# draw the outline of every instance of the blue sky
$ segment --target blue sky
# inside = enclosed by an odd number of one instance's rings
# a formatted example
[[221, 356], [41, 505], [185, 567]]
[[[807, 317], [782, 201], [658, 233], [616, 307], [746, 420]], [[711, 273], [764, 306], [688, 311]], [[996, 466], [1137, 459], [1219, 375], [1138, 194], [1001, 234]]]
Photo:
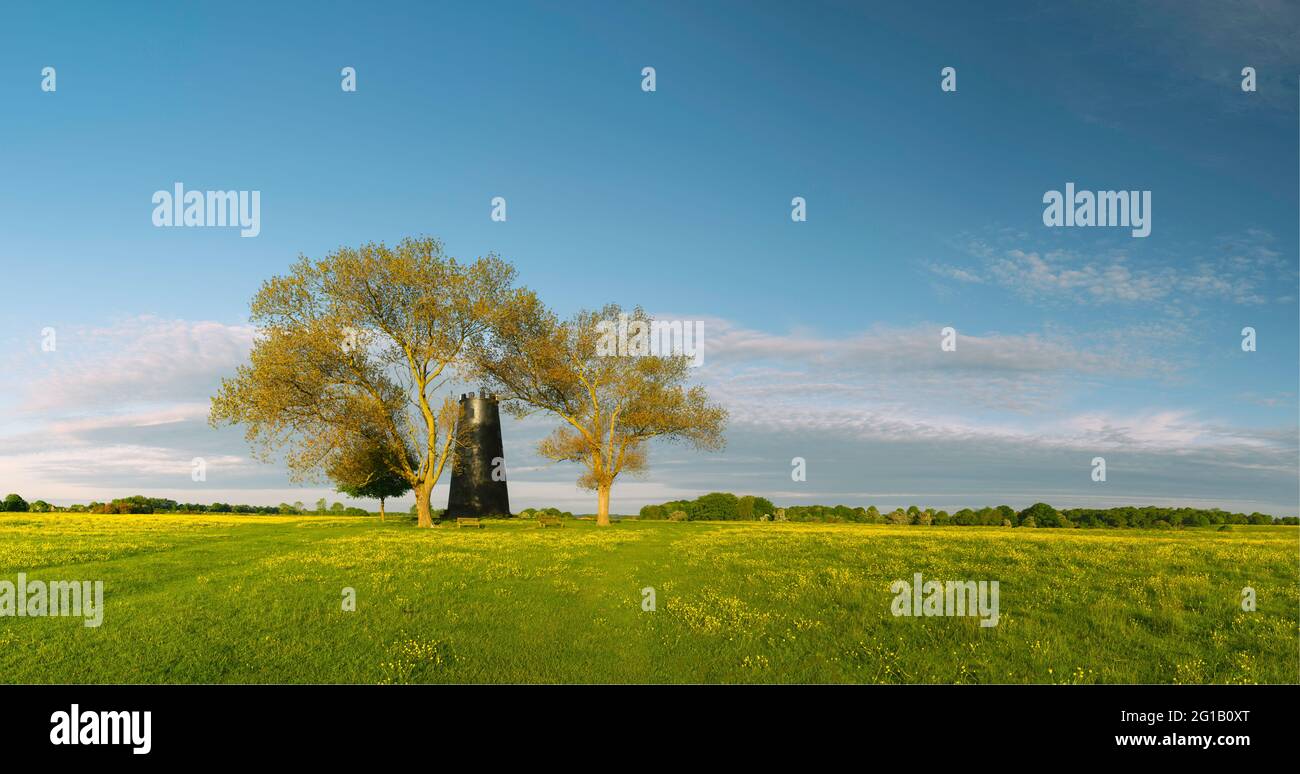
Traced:
[[[0, 310], [0, 489], [63, 502], [144, 492], [187, 499], [252, 502], [313, 501], [326, 487], [292, 487], [281, 468], [252, 462], [239, 434], [206, 427], [206, 398], [247, 352], [246, 305], [261, 282], [304, 254], [414, 234], [438, 235], [459, 258], [498, 252], [560, 314], [613, 301], [706, 323], [706, 362], [697, 375], [733, 413], [726, 452], [707, 455], [658, 448], [649, 475], [615, 486], [614, 510], [717, 489], [766, 494], [778, 501], [892, 505], [1195, 504], [1290, 515], [1297, 512], [1298, 47], [1300, 13], [1287, 3], [1169, 3], [1036, 9], [1012, 6], [745, 3], [402, 5], [380, 10], [350, 4], [48, 5], [5, 9], [0, 23], [0, 250], [7, 301]], [[189, 188], [261, 191], [261, 234], [246, 240], [230, 229], [154, 228], [150, 196], [179, 180]], [[1135, 240], [1126, 229], [1044, 227], [1042, 195], [1070, 182], [1082, 189], [1152, 191], [1152, 235]], [[572, 469], [542, 464], [530, 451], [547, 422], [506, 426], [515, 503], [590, 508]], [[189, 481], [192, 456], [212, 464], [207, 483]], [[958, 352], [939, 352], [939, 328], [954, 326]], [[491, 197], [507, 198], [508, 222], [489, 220]], [[807, 198], [808, 222], [790, 221], [791, 197]], [[957, 92], [940, 91], [940, 69], [957, 68]], [[1258, 352], [1241, 352], [1242, 327], [1258, 330]], [[1258, 91], [1241, 91], [1241, 67], [1257, 68]], [[1109, 480], [1092, 482], [1089, 461], [1105, 456]], [[340, 90], [342, 67], [357, 68], [357, 92]], [[808, 481], [791, 481], [790, 459], [808, 460]], [[57, 68], [57, 92], [40, 90], [44, 66]], [[641, 91], [642, 67], [656, 67], [657, 91]], [[40, 349], [44, 327], [58, 332], [56, 352]]]

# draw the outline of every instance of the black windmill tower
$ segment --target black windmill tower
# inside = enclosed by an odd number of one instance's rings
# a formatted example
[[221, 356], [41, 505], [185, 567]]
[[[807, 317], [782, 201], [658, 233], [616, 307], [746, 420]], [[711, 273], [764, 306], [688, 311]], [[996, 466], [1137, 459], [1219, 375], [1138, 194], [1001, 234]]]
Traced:
[[445, 518], [500, 516], [510, 516], [498, 401], [496, 396], [485, 392], [477, 396], [472, 392], [460, 397], [449, 497]]

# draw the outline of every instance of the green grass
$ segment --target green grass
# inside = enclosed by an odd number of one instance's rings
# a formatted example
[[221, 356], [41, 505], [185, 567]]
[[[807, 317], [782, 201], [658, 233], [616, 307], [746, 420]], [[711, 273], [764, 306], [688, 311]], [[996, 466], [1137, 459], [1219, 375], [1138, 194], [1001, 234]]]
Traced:
[[[807, 524], [622, 522], [604, 529], [582, 520], [544, 531], [529, 523], [490, 521], [486, 529], [417, 529], [408, 521], [322, 517], [110, 516], [21, 514], [0, 516], [0, 579], [104, 580], [106, 607], [102, 627], [86, 628], [78, 618], [0, 618], [0, 681], [41, 683], [336, 682], [1300, 682], [1298, 535], [1295, 527], [1235, 527], [1231, 530], [1123, 531]], [[918, 572], [934, 580], [999, 580], [1001, 623], [982, 629], [974, 618], [909, 618], [892, 616], [890, 583]], [[1245, 585], [1257, 590], [1258, 610], [1244, 613], [1239, 602]], [[356, 589], [358, 611], [341, 610], [343, 587]], [[641, 589], [655, 587], [657, 611], [643, 612]]]

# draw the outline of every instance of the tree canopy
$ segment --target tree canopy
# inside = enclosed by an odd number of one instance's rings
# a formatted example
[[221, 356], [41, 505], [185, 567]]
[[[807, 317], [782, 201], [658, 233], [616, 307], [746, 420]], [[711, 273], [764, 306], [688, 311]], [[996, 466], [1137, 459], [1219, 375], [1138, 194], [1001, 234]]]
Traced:
[[223, 382], [211, 405], [210, 422], [214, 425], [241, 424], [256, 456], [264, 459], [281, 449], [294, 479], [313, 478], [326, 469], [360, 437], [369, 437], [383, 448], [399, 474], [416, 493], [420, 527], [433, 525], [429, 495], [453, 451], [457, 406], [449, 393], [439, 402], [437, 395], [493, 326], [509, 329], [509, 317], [536, 305], [532, 293], [514, 287], [515, 270], [493, 254], [465, 265], [444, 254], [441, 242], [431, 238], [408, 238], [391, 248], [382, 243], [340, 249], [316, 261], [302, 256], [288, 275], [267, 280], [252, 300], [250, 317], [258, 332], [248, 363]]
[[[539, 454], [552, 460], [578, 462], [584, 469], [577, 482], [582, 488], [597, 491], [597, 523], [609, 525], [609, 494], [617, 475], [644, 471], [647, 466], [648, 443], [653, 439], [683, 442], [702, 450], [722, 449], [727, 410], [711, 402], [703, 386], [686, 387], [692, 358], [684, 354], [610, 355], [601, 347], [606, 325], [625, 312], [613, 303], [597, 311], [581, 311], [565, 322], [535, 302], [526, 313], [505, 318], [476, 360], [475, 373], [499, 388], [507, 411], [520, 418], [539, 410], [555, 415], [562, 423], [538, 447]], [[638, 307], [627, 318], [647, 324], [651, 319]]]

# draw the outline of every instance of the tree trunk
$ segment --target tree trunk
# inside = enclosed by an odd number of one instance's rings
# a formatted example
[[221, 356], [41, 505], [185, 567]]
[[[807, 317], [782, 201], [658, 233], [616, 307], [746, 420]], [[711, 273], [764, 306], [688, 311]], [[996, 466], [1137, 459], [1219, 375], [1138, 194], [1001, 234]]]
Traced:
[[431, 528], [433, 525], [431, 513], [430, 497], [432, 486], [431, 482], [415, 488], [415, 494], [418, 516], [417, 526], [423, 528]]
[[610, 522], [609, 513], [610, 485], [601, 485], [598, 489], [598, 499], [597, 522], [598, 526], [609, 526]]
[[379, 501], [380, 506], [379, 511], [381, 522], [385, 521], [385, 513], [384, 504], [385, 498], [381, 497], [380, 496]]

